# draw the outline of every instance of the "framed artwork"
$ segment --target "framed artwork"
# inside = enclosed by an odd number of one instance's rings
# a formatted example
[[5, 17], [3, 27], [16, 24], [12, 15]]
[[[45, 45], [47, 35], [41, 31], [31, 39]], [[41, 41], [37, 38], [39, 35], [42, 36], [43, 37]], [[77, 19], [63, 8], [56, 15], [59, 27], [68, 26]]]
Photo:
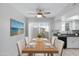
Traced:
[[12, 36], [22, 34], [24, 33], [24, 23], [21, 22], [14, 19], [10, 19], [10, 36]]

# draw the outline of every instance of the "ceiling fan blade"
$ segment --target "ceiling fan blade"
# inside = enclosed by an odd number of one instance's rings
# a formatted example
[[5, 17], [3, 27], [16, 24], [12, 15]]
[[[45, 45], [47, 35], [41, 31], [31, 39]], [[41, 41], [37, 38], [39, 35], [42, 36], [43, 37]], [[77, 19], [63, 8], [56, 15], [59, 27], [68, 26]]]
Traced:
[[52, 14], [49, 12], [44, 12], [44, 14]]
[[45, 18], [47, 17], [42, 14], [42, 17]]

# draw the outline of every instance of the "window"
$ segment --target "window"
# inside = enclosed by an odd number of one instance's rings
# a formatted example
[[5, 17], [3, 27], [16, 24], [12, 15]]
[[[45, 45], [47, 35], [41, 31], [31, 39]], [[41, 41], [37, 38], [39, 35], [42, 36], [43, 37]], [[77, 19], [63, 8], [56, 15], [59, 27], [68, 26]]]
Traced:
[[30, 23], [29, 24], [29, 37], [32, 38], [36, 38], [38, 34], [39, 33], [43, 33], [44, 35], [44, 37], [49, 38], [49, 23], [47, 22], [32, 22]]

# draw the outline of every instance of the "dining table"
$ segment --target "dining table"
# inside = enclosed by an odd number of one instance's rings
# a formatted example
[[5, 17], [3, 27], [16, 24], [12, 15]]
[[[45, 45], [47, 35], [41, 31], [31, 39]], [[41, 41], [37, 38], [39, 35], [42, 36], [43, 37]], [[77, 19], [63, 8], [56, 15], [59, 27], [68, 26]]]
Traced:
[[44, 43], [43, 38], [37, 38], [35, 42], [35, 44], [36, 42], [35, 47], [26, 47], [22, 49], [22, 53], [28, 53], [29, 57], [30, 56], [36, 53], [42, 53], [46, 54], [47, 53], [49, 57], [49, 53], [52, 57], [53, 53], [58, 53], [58, 49], [54, 47], [45, 47], [45, 43], [44, 45], [45, 41]]

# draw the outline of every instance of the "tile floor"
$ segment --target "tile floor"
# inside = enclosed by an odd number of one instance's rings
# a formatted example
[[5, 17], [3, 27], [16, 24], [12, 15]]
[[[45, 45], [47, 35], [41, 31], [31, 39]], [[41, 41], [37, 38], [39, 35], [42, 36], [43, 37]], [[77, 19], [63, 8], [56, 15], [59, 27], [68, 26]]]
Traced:
[[63, 50], [63, 54], [61, 55], [66, 56], [79, 56], [79, 49], [73, 48], [75, 49], [65, 49]]

